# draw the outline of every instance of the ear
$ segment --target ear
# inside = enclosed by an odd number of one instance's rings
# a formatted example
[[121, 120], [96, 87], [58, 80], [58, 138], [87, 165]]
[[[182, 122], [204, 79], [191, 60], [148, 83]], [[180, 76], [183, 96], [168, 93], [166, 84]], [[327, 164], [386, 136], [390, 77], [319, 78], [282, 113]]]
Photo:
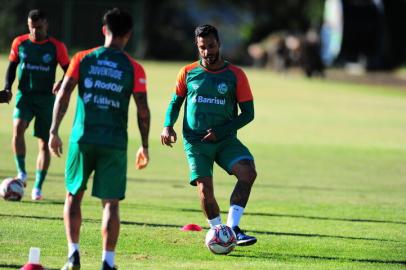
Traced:
[[108, 26], [104, 25], [102, 27], [102, 32], [105, 37], [107, 34], [107, 30], [108, 32], [107, 27]]

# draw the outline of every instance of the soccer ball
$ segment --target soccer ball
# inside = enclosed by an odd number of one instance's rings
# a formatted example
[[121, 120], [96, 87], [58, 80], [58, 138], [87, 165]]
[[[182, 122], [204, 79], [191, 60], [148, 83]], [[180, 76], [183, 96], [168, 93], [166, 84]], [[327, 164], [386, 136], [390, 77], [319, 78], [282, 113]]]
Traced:
[[11, 178], [6, 178], [1, 182], [0, 187], [0, 196], [6, 200], [11, 201], [20, 201], [22, 198], [24, 194], [24, 189], [23, 184], [19, 179]]
[[221, 224], [215, 226], [208, 231], [206, 235], [205, 242], [206, 245], [211, 252], [215, 254], [222, 254], [224, 255], [229, 253], [233, 250], [236, 245], [236, 236], [233, 230], [229, 227], [225, 225]]

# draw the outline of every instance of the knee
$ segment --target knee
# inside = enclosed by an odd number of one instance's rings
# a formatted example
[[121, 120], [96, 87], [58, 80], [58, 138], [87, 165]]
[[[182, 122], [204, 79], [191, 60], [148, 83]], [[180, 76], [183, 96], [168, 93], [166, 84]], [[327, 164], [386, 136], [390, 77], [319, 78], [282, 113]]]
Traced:
[[257, 177], [257, 173], [255, 167], [249, 166], [251, 167], [247, 167], [244, 171], [242, 171], [238, 177], [238, 180], [246, 182], [252, 185], [255, 181]]

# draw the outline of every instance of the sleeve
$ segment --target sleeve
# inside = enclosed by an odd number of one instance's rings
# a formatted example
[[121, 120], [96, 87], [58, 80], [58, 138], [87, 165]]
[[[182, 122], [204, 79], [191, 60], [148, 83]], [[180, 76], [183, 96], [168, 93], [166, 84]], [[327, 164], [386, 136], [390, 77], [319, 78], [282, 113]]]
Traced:
[[55, 44], [57, 48], [57, 59], [58, 63], [62, 66], [64, 66], [68, 65], [70, 61], [67, 49], [64, 43], [60, 42], [58, 42]]
[[187, 93], [186, 77], [187, 73], [186, 67], [183, 67], [179, 72], [177, 76], [175, 91], [176, 95], [180, 97], [185, 97]]
[[70, 62], [68, 70], [66, 72], [65, 76], [70, 77], [74, 79], [79, 80], [79, 70], [80, 62], [84, 56], [85, 55], [81, 52], [77, 53], [77, 55], [76, 53]]
[[237, 101], [240, 103], [253, 100], [253, 96], [251, 90], [248, 80], [244, 72], [240, 68], [236, 68], [235, 67], [234, 72], [237, 78], [237, 86], [236, 93]]
[[142, 65], [133, 60], [132, 63], [133, 63], [134, 75], [134, 85], [133, 92], [136, 93], [143, 92], [147, 92], [146, 74], [144, 69]]
[[12, 43], [11, 50], [8, 59], [12, 62], [19, 62], [18, 49], [18, 48], [21, 43], [20, 39], [19, 38], [15, 38]]

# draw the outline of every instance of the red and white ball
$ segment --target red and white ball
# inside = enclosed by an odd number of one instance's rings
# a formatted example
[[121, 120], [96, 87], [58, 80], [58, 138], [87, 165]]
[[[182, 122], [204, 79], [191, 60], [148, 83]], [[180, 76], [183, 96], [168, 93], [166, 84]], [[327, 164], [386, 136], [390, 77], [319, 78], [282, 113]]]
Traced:
[[233, 230], [229, 227], [225, 225], [221, 224], [215, 226], [208, 231], [206, 235], [205, 242], [206, 245], [211, 252], [215, 254], [222, 254], [224, 255], [229, 253], [234, 250], [234, 248], [236, 245], [236, 236]]
[[20, 201], [22, 198], [24, 194], [24, 188], [23, 184], [19, 179], [11, 178], [6, 178], [1, 182], [0, 187], [0, 198], [1, 196], [4, 200], [13, 201]]

